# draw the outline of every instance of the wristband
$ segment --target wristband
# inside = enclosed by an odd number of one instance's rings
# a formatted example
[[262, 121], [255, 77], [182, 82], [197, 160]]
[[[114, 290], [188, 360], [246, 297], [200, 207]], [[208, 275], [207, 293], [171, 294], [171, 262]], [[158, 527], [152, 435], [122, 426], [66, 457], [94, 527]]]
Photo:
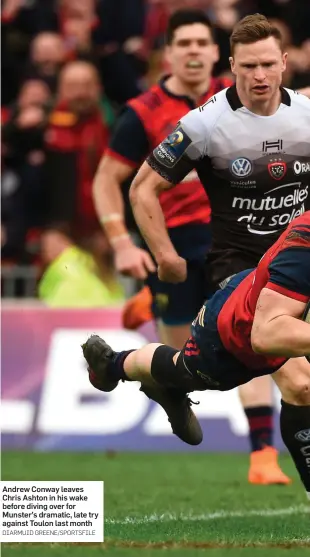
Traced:
[[121, 214], [117, 213], [111, 213], [107, 215], [102, 215], [99, 219], [99, 220], [101, 224], [105, 224], [110, 222], [123, 220], [123, 216]]
[[117, 236], [115, 236], [109, 239], [109, 241], [112, 246], [125, 239], [130, 239], [130, 235], [128, 233], [124, 233]]

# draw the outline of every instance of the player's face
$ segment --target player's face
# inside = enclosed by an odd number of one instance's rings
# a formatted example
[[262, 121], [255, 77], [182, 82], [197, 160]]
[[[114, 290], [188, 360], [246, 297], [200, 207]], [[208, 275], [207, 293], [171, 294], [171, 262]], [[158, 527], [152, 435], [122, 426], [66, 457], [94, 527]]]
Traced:
[[218, 60], [218, 46], [214, 44], [210, 29], [207, 26], [200, 23], [181, 26], [175, 31], [171, 45], [166, 47], [166, 56], [171, 68], [171, 73], [187, 84], [198, 84], [209, 78], [212, 73], [214, 63]]
[[256, 104], [260, 102], [264, 103], [269, 101], [277, 92], [282, 81], [282, 73], [285, 71], [287, 54], [282, 53], [279, 42], [273, 37], [272, 37], [249, 44], [237, 44], [235, 48], [234, 56], [230, 58], [231, 68], [233, 73], [236, 77], [236, 81], [238, 89], [250, 103]]

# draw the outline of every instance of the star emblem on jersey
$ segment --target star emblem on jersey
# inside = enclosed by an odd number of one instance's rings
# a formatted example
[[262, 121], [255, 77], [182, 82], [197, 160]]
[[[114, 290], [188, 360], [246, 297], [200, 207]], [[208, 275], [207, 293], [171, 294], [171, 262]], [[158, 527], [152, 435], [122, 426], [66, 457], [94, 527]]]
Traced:
[[287, 166], [285, 162], [279, 159], [273, 159], [268, 165], [268, 169], [270, 176], [276, 180], [281, 180], [285, 175], [287, 171]]
[[231, 169], [230, 167], [232, 174], [233, 174], [238, 177], [244, 177], [249, 175], [252, 171], [252, 164], [250, 160], [246, 158], [242, 157], [240, 157], [236, 159], [231, 163]]

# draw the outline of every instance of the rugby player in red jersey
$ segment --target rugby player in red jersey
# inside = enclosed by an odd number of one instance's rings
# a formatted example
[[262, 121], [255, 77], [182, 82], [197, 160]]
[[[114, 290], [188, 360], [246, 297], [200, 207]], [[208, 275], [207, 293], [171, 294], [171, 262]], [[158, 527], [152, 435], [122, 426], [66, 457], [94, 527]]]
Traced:
[[95, 178], [93, 191], [98, 217], [104, 228], [114, 251], [116, 268], [121, 273], [146, 281], [151, 291], [153, 300], [152, 309], [157, 320], [161, 340], [178, 348], [182, 347], [188, 335], [189, 327], [205, 296], [204, 265], [205, 256], [210, 246], [210, 208], [208, 199], [195, 171], [186, 176], [173, 190], [161, 192], [160, 202], [169, 234], [177, 252], [190, 263], [187, 279], [181, 284], [175, 286], [158, 278], [155, 266], [149, 252], [134, 244], [126, 227], [121, 185], [140, 166], [143, 161], [164, 138], [173, 131], [178, 121], [192, 109], [207, 101], [212, 95], [231, 84], [228, 79], [212, 78], [212, 69], [218, 57], [218, 48], [214, 41], [212, 26], [206, 15], [201, 10], [186, 10], [173, 13], [168, 24], [166, 54], [171, 67], [171, 74], [164, 77], [144, 93], [129, 101], [120, 116], [108, 148], [104, 153]]
[[[180, 179], [174, 188], [162, 190], [159, 199], [164, 218], [164, 222], [175, 250], [187, 263], [187, 278], [178, 284], [170, 284], [169, 279], [159, 279], [149, 252], [134, 245], [129, 235], [124, 219], [124, 207], [121, 185], [141, 163], [148, 154], [173, 131], [178, 122], [189, 110], [206, 103], [215, 94], [232, 83], [228, 80], [213, 78], [212, 73], [218, 54], [218, 48], [214, 41], [212, 26], [205, 14], [199, 10], [179, 10], [172, 15], [168, 24], [166, 54], [171, 67], [171, 73], [143, 94], [129, 102], [120, 117], [108, 149], [104, 154], [94, 182], [94, 200], [99, 218], [114, 250], [117, 271], [145, 280], [152, 293], [152, 310], [157, 322], [160, 341], [180, 350], [188, 337], [190, 325], [207, 294], [205, 290], [205, 256], [210, 247], [210, 205], [196, 172], [192, 171]], [[272, 447], [273, 418], [271, 381], [267, 378], [261, 378], [252, 384], [241, 388], [240, 395], [249, 425], [249, 435], [251, 451], [251, 464], [248, 479], [253, 483], [289, 483], [289, 479], [281, 470], [277, 462], [277, 451]], [[143, 310], [144, 294], [149, 298], [149, 291], [144, 288], [143, 292], [136, 298]], [[258, 258], [252, 263], [241, 262], [245, 268], [256, 265]], [[132, 304], [125, 311], [132, 314]], [[178, 134], [174, 137], [178, 143]], [[182, 141], [179, 146], [182, 150]]]
[[202, 307], [192, 325], [191, 335], [181, 352], [162, 344], [149, 344], [138, 350], [115, 352], [98, 335], [91, 336], [83, 346], [84, 356], [89, 366], [89, 378], [94, 387], [104, 391], [110, 391], [117, 387], [119, 380], [140, 381], [142, 391], [160, 404], [166, 412], [174, 433], [185, 442], [194, 445], [201, 443], [203, 437], [200, 425], [191, 408], [187, 393], [197, 390], [228, 390], [250, 381], [256, 377], [270, 374], [281, 391], [282, 399], [280, 422], [282, 437], [293, 459], [310, 499], [310, 365], [307, 359], [310, 355], [310, 323], [303, 319], [310, 300], [310, 210], [293, 221], [261, 259], [256, 269], [243, 271], [237, 274]]

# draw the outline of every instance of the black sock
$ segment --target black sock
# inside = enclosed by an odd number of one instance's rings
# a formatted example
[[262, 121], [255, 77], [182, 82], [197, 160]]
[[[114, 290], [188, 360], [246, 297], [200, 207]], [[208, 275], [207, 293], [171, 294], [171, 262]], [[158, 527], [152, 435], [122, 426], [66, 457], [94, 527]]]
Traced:
[[258, 406], [254, 407], [250, 407], [244, 408], [244, 411], [248, 420], [249, 428], [249, 436], [251, 448], [251, 451], [257, 451], [262, 449], [267, 446], [272, 446], [273, 440], [273, 408], [270, 406]]
[[109, 365], [109, 371], [108, 369], [110, 379], [114, 381], [122, 380], [125, 381], [125, 380], [130, 381], [126, 375], [124, 369], [124, 362], [126, 358], [131, 352], [135, 351], [135, 349], [131, 349], [126, 351], [116, 352], [112, 360]]
[[310, 405], [304, 406], [297, 406], [281, 401], [282, 409], [281, 407], [280, 422], [281, 432], [282, 438], [292, 457], [300, 476], [301, 480], [305, 487], [307, 492], [310, 493]]

